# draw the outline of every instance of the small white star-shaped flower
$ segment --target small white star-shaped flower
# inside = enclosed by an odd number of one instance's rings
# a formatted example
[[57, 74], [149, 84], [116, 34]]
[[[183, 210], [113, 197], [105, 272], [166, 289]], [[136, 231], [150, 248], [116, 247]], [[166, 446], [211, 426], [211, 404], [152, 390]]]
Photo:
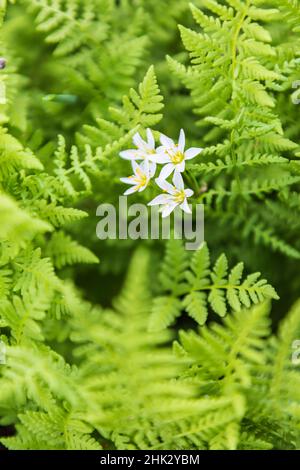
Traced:
[[132, 167], [135, 174], [129, 177], [120, 178], [121, 181], [126, 184], [133, 185], [129, 188], [124, 192], [124, 195], [129, 195], [135, 192], [140, 192], [144, 190], [148, 185], [150, 180], [154, 174], [153, 169], [146, 160], [140, 165], [133, 160], [132, 163]]
[[191, 213], [187, 200], [187, 198], [192, 196], [194, 192], [190, 189], [184, 189], [184, 182], [180, 172], [174, 172], [173, 179], [173, 185], [169, 183], [165, 180], [160, 178], [160, 177], [155, 180], [157, 184], [165, 193], [158, 196], [148, 203], [149, 206], [156, 205], [161, 205], [162, 217], [167, 217], [178, 205], [185, 213]]
[[185, 145], [185, 135], [183, 129], [181, 129], [178, 144], [175, 144], [173, 140], [166, 136], [161, 133], [160, 140], [162, 145], [158, 147], [155, 154], [148, 156], [152, 161], [156, 163], [165, 164], [165, 166], [163, 167], [159, 176], [160, 179], [166, 179], [173, 171], [181, 173], [185, 170], [185, 161], [193, 158], [199, 154], [203, 149], [193, 147], [184, 151]]
[[146, 131], [147, 137], [147, 141], [143, 140], [138, 132], [133, 136], [133, 142], [137, 148], [135, 149], [130, 149], [121, 151], [119, 155], [124, 159], [134, 161], [140, 160], [149, 162], [149, 167], [154, 174], [156, 170], [156, 163], [149, 160], [150, 156], [156, 155], [155, 145], [155, 141], [152, 133], [149, 127]]

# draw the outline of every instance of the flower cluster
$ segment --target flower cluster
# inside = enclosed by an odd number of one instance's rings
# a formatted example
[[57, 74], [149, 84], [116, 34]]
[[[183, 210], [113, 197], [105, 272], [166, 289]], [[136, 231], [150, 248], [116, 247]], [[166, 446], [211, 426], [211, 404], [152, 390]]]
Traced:
[[[121, 157], [131, 161], [132, 167], [134, 174], [126, 178], [121, 178], [122, 182], [132, 186], [124, 192], [124, 195], [128, 195], [137, 191], [141, 192], [147, 187], [156, 174], [157, 164], [163, 165], [159, 175], [155, 180], [158, 187], [163, 190], [163, 193], [154, 198], [148, 205], [159, 205], [162, 213], [162, 217], [166, 217], [178, 206], [187, 213], [191, 212], [186, 198], [193, 196], [193, 190], [188, 188], [184, 188], [184, 183], [182, 175], [185, 169], [186, 160], [189, 160], [197, 156], [202, 150], [201, 148], [190, 148], [185, 151], [185, 135], [183, 129], [181, 129], [177, 145], [170, 137], [160, 134], [160, 146], [155, 148], [155, 140], [150, 129], [147, 129], [147, 141], [143, 140], [138, 132], [132, 137], [136, 148], [127, 150], [120, 152]], [[166, 180], [172, 175], [172, 184]]]

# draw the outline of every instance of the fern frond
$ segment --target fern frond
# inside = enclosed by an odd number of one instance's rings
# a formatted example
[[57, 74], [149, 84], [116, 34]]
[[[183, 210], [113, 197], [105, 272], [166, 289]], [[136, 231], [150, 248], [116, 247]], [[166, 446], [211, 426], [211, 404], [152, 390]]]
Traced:
[[1, 240], [11, 240], [18, 246], [25, 246], [27, 240], [31, 240], [36, 234], [51, 231], [53, 230], [52, 226], [48, 223], [33, 217], [27, 212], [20, 208], [16, 202], [10, 197], [3, 194], [0, 197], [0, 215], [2, 222], [0, 232], [0, 236]]
[[34, 201], [34, 210], [39, 217], [49, 222], [52, 226], [56, 227], [60, 227], [69, 223], [80, 220], [88, 216], [89, 215], [85, 212], [76, 208], [66, 207], [56, 204], [52, 202], [48, 204], [45, 200]]
[[[181, 308], [185, 310], [189, 315], [200, 324], [206, 323], [209, 307], [221, 317], [225, 316], [229, 308], [239, 312], [243, 306], [248, 308], [253, 304], [261, 303], [266, 299], [278, 298], [276, 291], [265, 279], [260, 279], [260, 273], [249, 274], [242, 282], [242, 276], [244, 267], [242, 262], [238, 264], [228, 273], [228, 263], [225, 254], [219, 257], [213, 267], [211, 267], [208, 248], [205, 244], [196, 251], [191, 260], [189, 269], [183, 269], [180, 279], [185, 276], [186, 281], [176, 288], [176, 281], [174, 282], [175, 290], [171, 290], [170, 297], [158, 297], [154, 302], [150, 325], [152, 330], [158, 330], [173, 323], [180, 313], [180, 304], [177, 297], [184, 295]], [[162, 268], [162, 273], [176, 273], [180, 265], [176, 260], [179, 250], [174, 248], [174, 242], [170, 242], [167, 253], [166, 260]], [[166, 286], [162, 284], [162, 290], [169, 291]], [[172, 277], [168, 281], [172, 286]], [[176, 268], [170, 269], [173, 264]]]
[[89, 4], [76, 0], [66, 2], [53, 0], [35, 0], [29, 4], [31, 9], [35, 14], [36, 18], [37, 30], [43, 32], [46, 36], [47, 42], [57, 45], [53, 53], [58, 56], [64, 56], [75, 52], [81, 47], [91, 43], [96, 46], [97, 42], [105, 39], [107, 27], [105, 23], [95, 28], [97, 15], [96, 6], [93, 2]]
[[50, 242], [47, 244], [46, 253], [53, 261], [55, 267], [59, 269], [67, 265], [70, 265], [76, 263], [98, 263], [99, 261], [97, 257], [88, 249], [80, 245], [74, 240], [72, 240], [70, 236], [67, 235], [62, 232], [56, 232], [51, 238]]
[[7, 133], [6, 129], [0, 128], [0, 179], [1, 181], [5, 179], [13, 173], [21, 169], [33, 169], [40, 170], [44, 168], [41, 163], [34, 155], [29, 149], [24, 149], [22, 145], [14, 137]]

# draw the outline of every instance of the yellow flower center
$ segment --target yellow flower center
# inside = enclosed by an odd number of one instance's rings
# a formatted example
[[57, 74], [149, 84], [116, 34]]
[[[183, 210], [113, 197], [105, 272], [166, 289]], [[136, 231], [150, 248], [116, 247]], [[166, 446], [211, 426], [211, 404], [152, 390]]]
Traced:
[[145, 174], [139, 169], [137, 169], [137, 176], [135, 176], [131, 177], [136, 184], [138, 189], [139, 189], [147, 184], [148, 179], [146, 174]]
[[172, 162], [172, 163], [177, 164], [181, 163], [184, 159], [184, 154], [182, 152], [178, 151], [176, 153], [172, 153], [170, 156], [170, 158]]
[[185, 193], [184, 190], [180, 190], [176, 191], [176, 192], [174, 196], [174, 201], [178, 203], [182, 203], [184, 200], [186, 196], [185, 197]]

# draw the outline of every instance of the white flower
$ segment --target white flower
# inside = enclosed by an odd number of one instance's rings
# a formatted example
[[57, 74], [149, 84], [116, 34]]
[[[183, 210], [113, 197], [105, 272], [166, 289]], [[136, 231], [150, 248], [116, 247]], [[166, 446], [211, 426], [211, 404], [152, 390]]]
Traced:
[[138, 132], [133, 136], [133, 143], [136, 145], [137, 149], [132, 149], [121, 151], [119, 155], [124, 159], [134, 161], [138, 160], [149, 161], [149, 168], [151, 168], [151, 172], [154, 174], [156, 170], [156, 163], [150, 162], [149, 157], [156, 154], [155, 145], [155, 141], [152, 133], [149, 127], [146, 131], [147, 135], [147, 141], [143, 140]]
[[188, 205], [187, 198], [193, 195], [193, 191], [190, 189], [184, 189], [184, 184], [182, 176], [179, 172], [174, 172], [173, 179], [173, 186], [165, 180], [160, 178], [160, 177], [155, 180], [158, 186], [166, 192], [156, 197], [147, 204], [150, 205], [161, 205], [162, 217], [166, 217], [174, 210], [176, 206], [179, 206], [184, 212], [191, 213], [191, 211]]
[[160, 140], [162, 145], [158, 147], [155, 154], [148, 156], [154, 162], [162, 164], [165, 164], [159, 176], [160, 179], [165, 179], [174, 171], [182, 173], [185, 169], [185, 161], [193, 158], [199, 154], [203, 149], [193, 147], [185, 151], [185, 135], [183, 129], [181, 129], [178, 144], [175, 144], [173, 140], [166, 136], [161, 133]]
[[139, 192], [143, 191], [147, 186], [150, 180], [154, 176], [153, 167], [150, 167], [148, 161], [144, 161], [141, 165], [137, 164], [133, 159], [132, 166], [134, 173], [131, 177], [121, 178], [119, 179], [124, 183], [132, 185], [132, 186], [124, 192], [124, 195], [128, 195], [138, 191]]

